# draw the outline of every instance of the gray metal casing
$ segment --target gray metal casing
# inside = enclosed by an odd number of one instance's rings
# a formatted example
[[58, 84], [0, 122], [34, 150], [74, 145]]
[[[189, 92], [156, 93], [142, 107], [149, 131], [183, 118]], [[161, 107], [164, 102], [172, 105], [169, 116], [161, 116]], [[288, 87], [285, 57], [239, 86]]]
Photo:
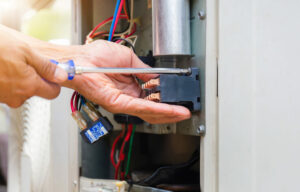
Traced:
[[190, 11], [189, 0], [152, 0], [152, 15], [153, 37], [153, 56], [187, 55], [191, 55], [190, 32]]

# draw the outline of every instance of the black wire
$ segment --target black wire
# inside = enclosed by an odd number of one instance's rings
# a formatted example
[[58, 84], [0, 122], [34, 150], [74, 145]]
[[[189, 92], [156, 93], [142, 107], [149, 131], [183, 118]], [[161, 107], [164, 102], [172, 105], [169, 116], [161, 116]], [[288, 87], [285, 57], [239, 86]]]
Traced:
[[136, 53], [136, 51], [134, 47], [127, 39], [121, 38], [115, 38], [114, 37], [113, 42], [115, 42], [119, 40], [123, 40], [124, 41], [133, 49], [134, 53]]
[[142, 180], [137, 182], [137, 184], [139, 184], [143, 185], [147, 184], [156, 177], [164, 170], [171, 170], [178, 169], [187, 168], [191, 166], [196, 163], [199, 159], [200, 155], [199, 150], [198, 148], [193, 154], [189, 161], [184, 163], [175, 165], [165, 166], [159, 168], [150, 176]]
[[86, 101], [84, 97], [81, 95], [79, 95], [79, 101], [81, 102], [78, 102], [78, 110], [80, 111], [82, 106]]

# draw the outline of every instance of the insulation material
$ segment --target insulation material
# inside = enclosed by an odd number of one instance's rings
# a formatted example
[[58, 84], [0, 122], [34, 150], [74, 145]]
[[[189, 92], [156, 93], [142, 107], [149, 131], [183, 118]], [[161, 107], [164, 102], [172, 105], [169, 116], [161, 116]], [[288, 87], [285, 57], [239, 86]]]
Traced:
[[51, 170], [50, 153], [50, 101], [42, 99], [37, 97], [33, 97], [24, 103], [22, 107], [12, 110], [12, 116], [9, 153], [9, 168], [8, 191], [11, 192], [20, 192], [18, 191], [27, 192], [51, 192], [50, 183]]

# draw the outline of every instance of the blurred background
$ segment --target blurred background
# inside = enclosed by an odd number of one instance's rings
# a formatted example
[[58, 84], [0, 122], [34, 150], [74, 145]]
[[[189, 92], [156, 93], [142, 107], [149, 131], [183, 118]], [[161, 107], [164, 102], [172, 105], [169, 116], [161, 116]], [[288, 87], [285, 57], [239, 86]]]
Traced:
[[[26, 34], [42, 40], [57, 44], [66, 45], [70, 45], [71, 35], [71, 0], [0, 0], [0, 23], [9, 27], [20, 31]], [[0, 192], [7, 192], [8, 178], [15, 180], [13, 182], [18, 182], [18, 176], [20, 172], [12, 170], [9, 171], [14, 173], [10, 176], [7, 175], [8, 171], [9, 163], [20, 164], [20, 155], [10, 155], [8, 144], [9, 142], [13, 142], [16, 147], [11, 150], [11, 153], [19, 154], [23, 145], [15, 145], [16, 141], [23, 140], [23, 137], [19, 130], [14, 130], [16, 122], [15, 122], [18, 112], [9, 109], [6, 105], [0, 104], [0, 181]], [[56, 150], [56, 159], [52, 159], [51, 165], [54, 161], [59, 161], [60, 155], [58, 150], [62, 150], [61, 146], [54, 146], [54, 150]], [[49, 106], [49, 110], [46, 111], [44, 115], [50, 118], [51, 110]], [[51, 106], [52, 108], [54, 104], [59, 105], [60, 101], [51, 101]], [[16, 188], [11, 187], [9, 191], [16, 191]], [[12, 169], [18, 169], [18, 166], [13, 165]], [[57, 167], [57, 170], [53, 172], [57, 172], [61, 167]], [[64, 182], [64, 180], [59, 180], [56, 182]], [[49, 131], [55, 132], [55, 128]], [[38, 101], [41, 102], [50, 102], [50, 101]], [[9, 160], [8, 156], [13, 157]], [[24, 111], [24, 109], [20, 109], [20, 111]]]

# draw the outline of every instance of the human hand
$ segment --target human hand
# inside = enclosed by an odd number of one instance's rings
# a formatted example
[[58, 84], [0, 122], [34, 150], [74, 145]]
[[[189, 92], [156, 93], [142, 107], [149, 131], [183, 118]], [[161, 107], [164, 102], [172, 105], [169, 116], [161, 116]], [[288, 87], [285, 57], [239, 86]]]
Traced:
[[[86, 74], [78, 75], [71, 81], [65, 82], [64, 85], [76, 90], [90, 100], [100, 105], [105, 109], [113, 113], [124, 113], [137, 116], [150, 123], [165, 123], [181, 121], [190, 117], [190, 111], [184, 107], [152, 102], [140, 98], [142, 91], [134, 76], [130, 75], [93, 73]], [[143, 63], [138, 58], [129, 48], [110, 42], [100, 40], [91, 44], [82, 46], [78, 54], [71, 56], [77, 66], [122, 67], [144, 68], [149, 67]], [[141, 74], [135, 76], [143, 81], [147, 81], [157, 76], [158, 75], [142, 74]]]
[[32, 49], [24, 42], [18, 39], [11, 34], [3, 31], [0, 25], [0, 51], [1, 49], [0, 58], [0, 102], [5, 103], [11, 107], [19, 107], [27, 99], [35, 95], [38, 96], [49, 99], [55, 98], [60, 93], [60, 87], [57, 83], [61, 83], [67, 79], [67, 75], [65, 71], [57, 67]]

